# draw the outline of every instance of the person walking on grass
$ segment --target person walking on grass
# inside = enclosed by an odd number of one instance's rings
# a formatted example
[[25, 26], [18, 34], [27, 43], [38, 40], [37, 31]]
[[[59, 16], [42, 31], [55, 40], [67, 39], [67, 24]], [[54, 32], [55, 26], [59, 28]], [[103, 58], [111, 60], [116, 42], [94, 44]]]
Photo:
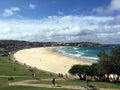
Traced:
[[53, 78], [52, 81], [53, 86], [55, 87], [55, 78]]
[[36, 75], [34, 71], [32, 74], [33, 79], [34, 78], [36, 78]]

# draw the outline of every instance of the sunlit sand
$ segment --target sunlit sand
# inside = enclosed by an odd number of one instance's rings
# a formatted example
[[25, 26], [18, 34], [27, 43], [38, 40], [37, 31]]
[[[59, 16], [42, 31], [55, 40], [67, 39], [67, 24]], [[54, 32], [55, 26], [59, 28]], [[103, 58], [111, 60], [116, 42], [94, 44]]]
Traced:
[[64, 74], [68, 73], [69, 69], [74, 65], [77, 64], [86, 65], [84, 64], [88, 65], [92, 64], [91, 63], [80, 60], [74, 58], [68, 57], [53, 51], [54, 50], [52, 49], [56, 47], [41, 47], [43, 48], [34, 48], [21, 50], [15, 53], [14, 55], [15, 59], [21, 63], [28, 65], [32, 67], [35, 67], [41, 70], [43, 70], [49, 72], [56, 73], [56, 74], [60, 73]]

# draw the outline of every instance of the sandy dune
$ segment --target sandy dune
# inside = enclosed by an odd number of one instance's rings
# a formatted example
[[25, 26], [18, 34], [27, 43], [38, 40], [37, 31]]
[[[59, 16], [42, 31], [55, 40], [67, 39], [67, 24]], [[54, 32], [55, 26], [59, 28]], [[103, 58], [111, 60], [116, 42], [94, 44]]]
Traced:
[[90, 63], [79, 60], [69, 57], [62, 55], [53, 51], [54, 50], [52, 49], [56, 47], [42, 47], [44, 48], [34, 48], [21, 50], [15, 53], [14, 55], [15, 59], [21, 63], [28, 65], [32, 67], [35, 67], [42, 70], [55, 73], [57, 74], [60, 73], [64, 73], [62, 74], [68, 73], [68, 71], [71, 67], [72, 66], [75, 64], [82, 64], [80, 65], [86, 64], [88, 65], [92, 63]]

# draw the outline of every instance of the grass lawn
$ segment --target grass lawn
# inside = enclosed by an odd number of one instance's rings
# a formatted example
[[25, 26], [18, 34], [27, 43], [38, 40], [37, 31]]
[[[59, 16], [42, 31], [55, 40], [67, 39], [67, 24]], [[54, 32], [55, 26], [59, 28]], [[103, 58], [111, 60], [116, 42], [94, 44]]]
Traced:
[[59, 88], [61, 89], [52, 88], [48, 88], [36, 87], [24, 86], [0, 86], [0, 90], [72, 90], [70, 89], [63, 89]]
[[[84, 88], [85, 84], [85, 81], [84, 81], [77, 79], [65, 79], [67, 80], [56, 81], [56, 84], [61, 85], [66, 85], [79, 86], [83, 86]], [[89, 85], [91, 85], [101, 88], [107, 88], [120, 89], [120, 83], [115, 83], [101, 82], [89, 82]], [[38, 80], [40, 81], [33, 82], [31, 83], [38, 84], [38, 83], [41, 84], [51, 84], [51, 81], [46, 81]]]
[[5, 50], [4, 48], [0, 48], [0, 51]]
[[0, 75], [13, 76], [24, 76], [31, 77], [32, 75], [32, 71], [30, 70], [34, 70], [35, 71], [37, 76], [39, 77], [46, 78], [51, 78], [51, 76], [47, 73], [43, 73], [43, 72], [36, 69], [37, 68], [26, 67], [25, 65], [21, 65], [16, 62], [14, 62], [10, 60], [9, 59], [7, 56], [0, 56], [0, 73], [1, 71]]
[[[14, 62], [8, 59], [10, 58], [6, 56], [0, 56], [0, 83], [0, 90], [68, 90], [66, 89], [57, 89], [51, 88], [53, 89], [47, 88], [42, 88], [26, 86], [8, 86], [8, 84], [9, 82], [13, 82], [25, 80], [29, 80], [32, 79], [32, 74], [31, 70], [34, 70], [35, 71], [38, 78], [43, 79], [51, 79], [56, 76], [52, 76], [48, 73], [46, 73], [36, 69], [37, 68], [31, 68], [24, 65], [21, 65], [16, 62]], [[81, 81], [78, 79], [67, 79], [65, 80], [57, 81], [55, 82], [59, 85], [68, 85], [75, 86], [75, 85], [79, 86], [83, 86], [85, 85], [85, 81]], [[102, 88], [114, 88], [119, 89], [120, 87], [120, 83], [115, 83], [117, 84], [113, 83], [99, 82], [89, 82], [90, 85], [92, 85]], [[30, 83], [39, 84], [51, 84], [51, 80], [47, 81], [40, 80], [36, 82], [32, 82]], [[17, 76], [13, 78], [13, 81], [9, 81], [8, 80], [8, 76]], [[5, 76], [3, 77], [1, 77], [1, 76]]]
[[[54, 77], [49, 75], [51, 74], [47, 73], [46, 73], [42, 71], [38, 70], [35, 68], [31, 68], [24, 65], [21, 65], [16, 62], [14, 62], [8, 59], [10, 58], [6, 56], [0, 56], [0, 76], [4, 76], [2, 77], [0, 77], [0, 90], [67, 90], [65, 89], [56, 89], [52, 88], [54, 89], [48, 88], [44, 88], [38, 87], [40, 88], [36, 87], [22, 86], [8, 86], [8, 83], [10, 82], [14, 82], [19, 81], [32, 79], [32, 74], [31, 69], [35, 71], [38, 78], [52, 78]], [[9, 81], [8, 82], [8, 77], [10, 76], [15, 76], [17, 77], [13, 77], [13, 81]]]

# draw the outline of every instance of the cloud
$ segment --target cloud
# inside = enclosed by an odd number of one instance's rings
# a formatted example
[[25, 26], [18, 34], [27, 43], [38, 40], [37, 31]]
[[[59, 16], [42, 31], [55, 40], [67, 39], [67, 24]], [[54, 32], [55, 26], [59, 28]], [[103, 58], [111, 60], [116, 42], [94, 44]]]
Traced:
[[95, 8], [91, 11], [94, 12], [95, 12], [99, 14], [106, 13], [106, 10], [105, 9], [101, 7], [96, 7], [98, 8]]
[[9, 17], [7, 16], [12, 16], [16, 14], [18, 13], [16, 12], [20, 11], [20, 8], [19, 7], [13, 7], [5, 9], [2, 15], [2, 16]]
[[57, 11], [58, 15], [64, 15], [64, 12], [63, 12], [59, 10]]
[[36, 5], [34, 4], [29, 4], [29, 8], [34, 10], [36, 7]]
[[30, 20], [26, 19], [18, 20], [12, 19], [14, 20], [4, 20], [0, 21], [0, 38], [3, 39], [15, 39], [19, 40], [36, 41], [44, 41], [42, 42], [49, 41], [56, 41], [65, 42], [84, 41], [93, 41], [103, 43], [119, 43], [120, 37], [120, 23], [113, 24], [112, 22], [115, 22], [117, 17], [105, 17], [87, 16], [74, 16], [71, 15], [67, 16], [50, 16], [47, 18], [36, 20]]
[[100, 7], [93, 8], [92, 12], [94, 12], [100, 14], [107, 14], [116, 12], [120, 12], [120, 4], [119, 6], [120, 0], [111, 0], [110, 4], [108, 6], [104, 7], [98, 6]]
[[109, 6], [109, 9], [112, 11], [120, 11], [120, 0], [112, 0]]

